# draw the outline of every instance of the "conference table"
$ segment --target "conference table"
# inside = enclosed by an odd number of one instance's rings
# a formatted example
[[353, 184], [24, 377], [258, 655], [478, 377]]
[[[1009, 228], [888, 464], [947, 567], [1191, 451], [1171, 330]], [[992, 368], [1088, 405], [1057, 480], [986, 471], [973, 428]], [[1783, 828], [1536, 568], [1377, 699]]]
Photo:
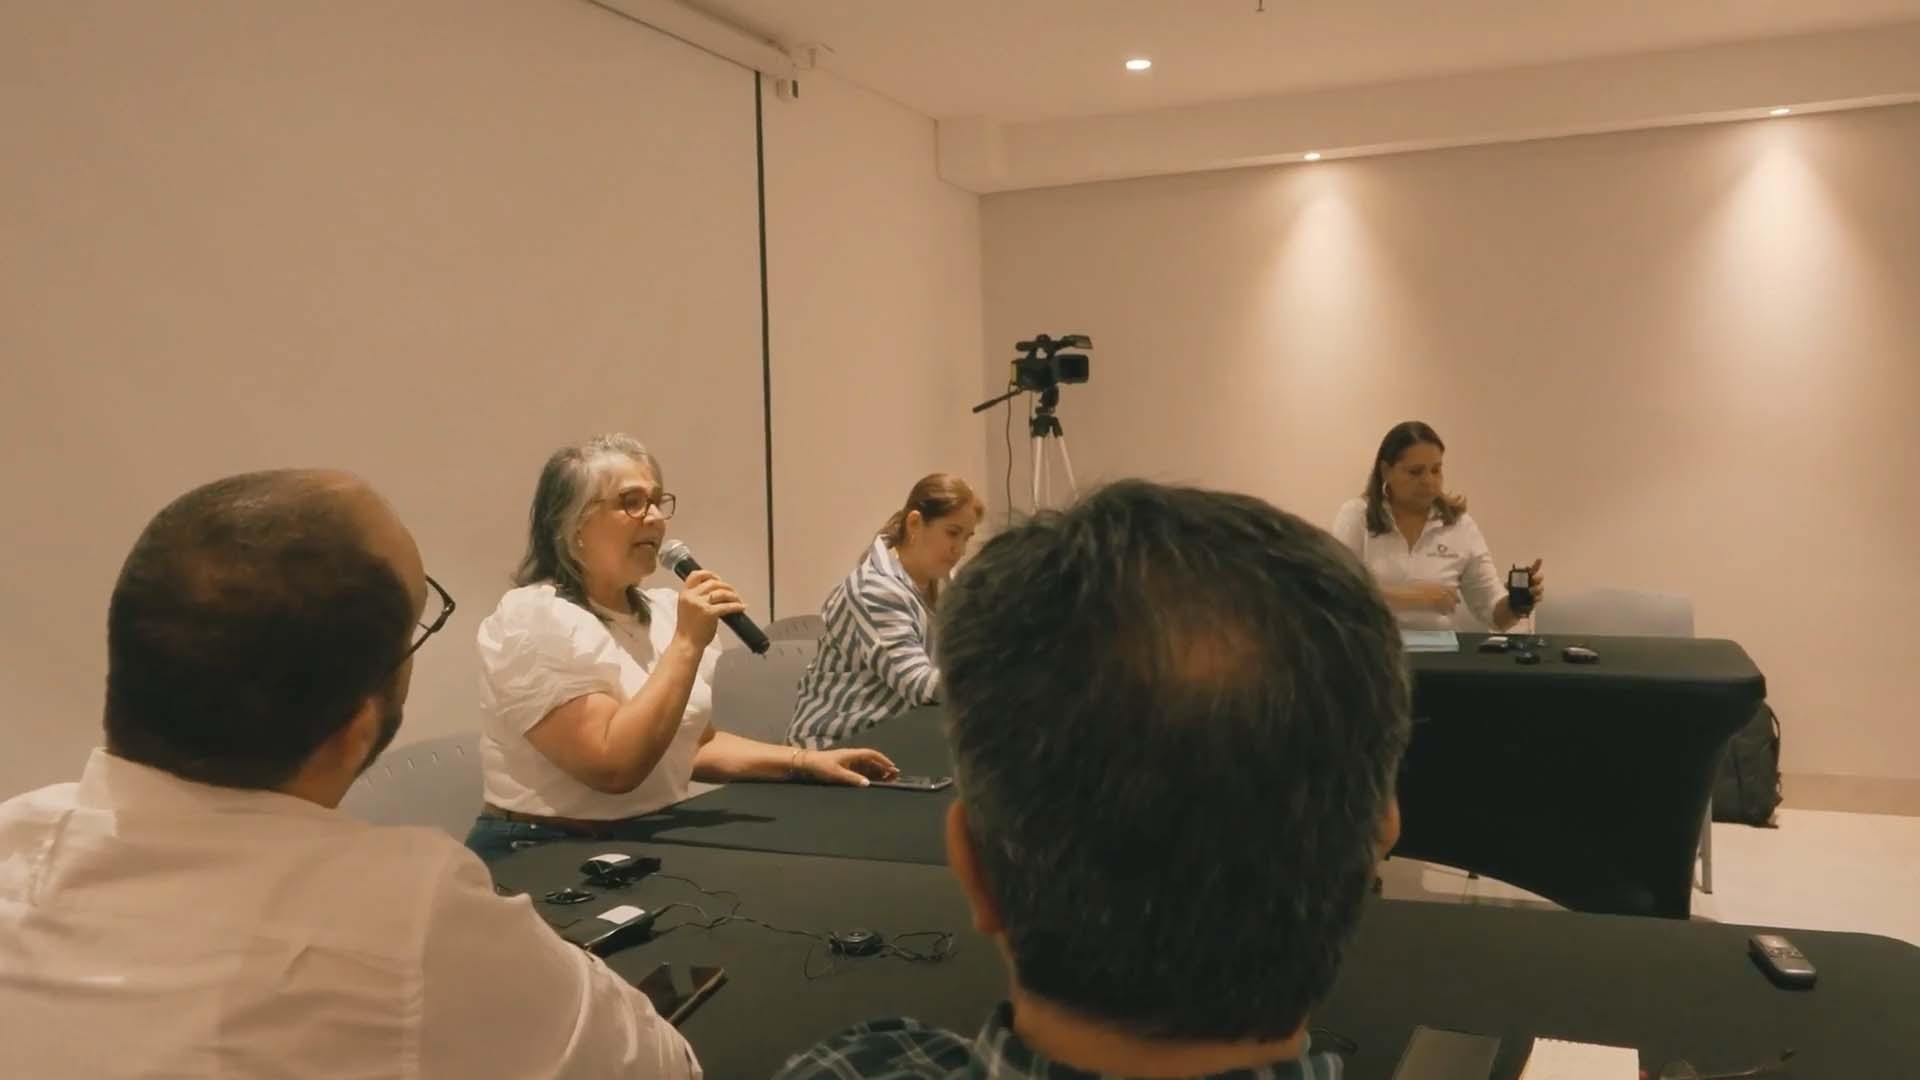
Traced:
[[[1413, 653], [1415, 731], [1399, 780], [1403, 833], [1395, 853], [1496, 877], [1579, 912], [1688, 917], [1694, 858], [1714, 776], [1729, 737], [1750, 718], [1765, 693], [1764, 678], [1737, 643], [1714, 639], [1588, 638], [1550, 641], [1538, 665], [1519, 665], [1510, 655], [1477, 651], [1483, 636], [1463, 635], [1460, 653]], [[785, 785], [734, 784], [679, 804], [647, 820], [648, 837], [669, 843], [938, 865], [946, 862], [940, 821], [953, 794]], [[951, 774], [940, 709], [930, 706], [875, 726], [849, 743], [879, 748], [908, 774]], [[1601, 654], [1596, 665], [1567, 664], [1559, 649], [1578, 640]]]
[[[1499, 1036], [1503, 1050], [1492, 1080], [1514, 1080], [1532, 1035], [1637, 1047], [1648, 1070], [1682, 1057], [1707, 1072], [1773, 1062], [1788, 1048], [1799, 1080], [1911, 1077], [1920, 1061], [1920, 1030], [1909, 1014], [1920, 989], [1920, 948], [1860, 933], [1788, 932], [1821, 971], [1813, 991], [1779, 990], [1749, 961], [1744, 943], [1752, 928], [1668, 920], [1374, 899], [1368, 906], [1332, 993], [1311, 1019], [1314, 1026], [1355, 1044], [1347, 1059], [1348, 1080], [1388, 1080], [1416, 1024]], [[622, 841], [564, 841], [525, 849], [493, 864], [495, 879], [507, 891], [531, 893], [536, 910], [556, 925], [632, 903], [660, 913], [654, 937], [611, 956], [613, 970], [636, 983], [660, 963], [725, 967], [729, 981], [681, 1026], [711, 1079], [768, 1077], [793, 1053], [862, 1019], [904, 1015], [971, 1035], [1004, 992], [1004, 975], [993, 945], [972, 930], [964, 901], [943, 867], [918, 863]], [[950, 931], [957, 944], [949, 959], [933, 964], [878, 957], [831, 959], [818, 941], [738, 921], [707, 931], [702, 914], [676, 904], [698, 904], [711, 916], [731, 909], [784, 930]], [[537, 899], [555, 888], [582, 885], [579, 863], [605, 851], [646, 852], [662, 859], [661, 873], [624, 888], [600, 888], [587, 903], [562, 907]], [[903, 793], [861, 792], [871, 813], [918, 812]], [[1211, 914], [1195, 913], [1194, 934], [1219, 933]]]
[[[734, 783], [643, 819], [644, 839], [563, 841], [522, 850], [492, 865], [503, 889], [531, 894], [535, 908], [556, 927], [626, 903], [659, 912], [653, 938], [614, 954], [608, 963], [636, 983], [660, 963], [725, 967], [729, 982], [682, 1025], [711, 1078], [768, 1077], [792, 1054], [862, 1019], [904, 1015], [970, 1035], [1004, 993], [1004, 972], [993, 943], [973, 931], [967, 905], [946, 871], [942, 823], [954, 794], [796, 784]], [[1514, 1080], [1534, 1036], [1635, 1047], [1650, 1073], [1681, 1057], [1708, 1073], [1769, 1064], [1791, 1049], [1794, 1077], [1894, 1078], [1920, 1075], [1920, 1028], [1908, 1016], [1920, 992], [1920, 948], [1880, 936], [1787, 930], [1821, 972], [1814, 990], [1776, 988], [1746, 954], [1751, 927], [1620, 915], [1370, 899], [1333, 991], [1311, 1019], [1324, 1043], [1347, 1042], [1350, 1080], [1388, 1080], [1416, 1025], [1496, 1035], [1503, 1045], [1492, 1080]], [[1684, 892], [1711, 777], [1726, 741], [1764, 694], [1764, 682], [1739, 647], [1726, 641], [1605, 639], [1584, 640], [1603, 656], [1598, 666], [1561, 663], [1557, 643], [1535, 667], [1475, 651], [1411, 655], [1418, 720], [1402, 786], [1405, 852], [1495, 874], [1565, 903], [1684, 916]], [[950, 773], [940, 709], [913, 710], [855, 740], [885, 751], [906, 773]], [[565, 907], [541, 899], [552, 889], [584, 885], [579, 866], [589, 854], [642, 851], [662, 859], [660, 873]], [[823, 941], [828, 932], [952, 933], [955, 950], [936, 964], [884, 956], [834, 957]], [[1194, 913], [1194, 935], [1218, 933], [1217, 913]], [[726, 912], [757, 919], [705, 926]]]
[[[1520, 886], [1576, 911], [1685, 918], [1690, 914], [1694, 861], [1717, 770], [1730, 737], [1751, 719], [1765, 696], [1765, 678], [1738, 643], [1719, 639], [1556, 636], [1536, 652], [1541, 663], [1521, 666], [1511, 654], [1478, 652], [1485, 635], [1462, 635], [1460, 653], [1413, 653], [1415, 730], [1399, 781], [1404, 830], [1395, 854], [1470, 870]], [[1574, 643], [1588, 646], [1601, 656], [1595, 664], [1567, 663], [1561, 649]]]

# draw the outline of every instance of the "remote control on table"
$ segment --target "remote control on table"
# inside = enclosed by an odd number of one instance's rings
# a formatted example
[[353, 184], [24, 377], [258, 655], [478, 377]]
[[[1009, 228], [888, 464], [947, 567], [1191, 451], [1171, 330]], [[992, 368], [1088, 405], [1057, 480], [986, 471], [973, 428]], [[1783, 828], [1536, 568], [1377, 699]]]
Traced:
[[1786, 937], [1775, 934], [1759, 934], [1749, 938], [1749, 948], [1754, 959], [1777, 985], [1787, 988], [1809, 988], [1815, 984], [1817, 973], [1810, 961]]

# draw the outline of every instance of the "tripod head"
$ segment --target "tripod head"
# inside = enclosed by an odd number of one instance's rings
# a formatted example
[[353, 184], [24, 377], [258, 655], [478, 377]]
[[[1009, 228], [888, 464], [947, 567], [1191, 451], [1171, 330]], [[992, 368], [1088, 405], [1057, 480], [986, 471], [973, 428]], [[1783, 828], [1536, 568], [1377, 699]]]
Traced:
[[1055, 413], [1059, 398], [1058, 386], [1052, 386], [1040, 392], [1038, 402], [1030, 418], [1029, 428], [1031, 438], [1064, 437], [1063, 429]]

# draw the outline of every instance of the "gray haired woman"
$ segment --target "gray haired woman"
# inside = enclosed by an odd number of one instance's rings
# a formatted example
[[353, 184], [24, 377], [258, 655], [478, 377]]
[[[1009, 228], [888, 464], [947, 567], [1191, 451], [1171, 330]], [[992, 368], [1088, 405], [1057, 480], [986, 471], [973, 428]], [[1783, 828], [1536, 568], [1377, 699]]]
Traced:
[[719, 619], [745, 609], [734, 587], [707, 571], [694, 572], [680, 590], [639, 588], [653, 571], [678, 500], [664, 489], [661, 466], [637, 440], [615, 433], [552, 454], [541, 472], [530, 511], [528, 548], [510, 590], [479, 629], [484, 805], [466, 843], [487, 860], [535, 843], [569, 837], [614, 838], [636, 835], [629, 820], [687, 798], [690, 781], [799, 779], [856, 785], [898, 774], [890, 760], [873, 750], [797, 750], [719, 732], [711, 723], [714, 638]]

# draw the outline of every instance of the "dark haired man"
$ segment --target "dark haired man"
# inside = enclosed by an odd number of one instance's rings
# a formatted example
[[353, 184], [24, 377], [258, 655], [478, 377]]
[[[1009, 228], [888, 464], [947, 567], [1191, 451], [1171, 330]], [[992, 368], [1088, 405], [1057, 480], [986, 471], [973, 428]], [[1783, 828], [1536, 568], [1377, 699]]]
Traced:
[[525, 900], [496, 897], [480, 860], [438, 830], [373, 827], [334, 811], [353, 781], [398, 732], [415, 654], [452, 611], [452, 600], [425, 574], [415, 542], [387, 504], [353, 476], [328, 471], [274, 471], [230, 477], [195, 489], [161, 510], [134, 543], [109, 603], [105, 749], [95, 750], [77, 783], [55, 785], [0, 803], [0, 1059], [8, 1076], [510, 1077], [699, 1076], [689, 1048], [637, 991], [547, 929]]
[[1409, 734], [1408, 684], [1396, 623], [1361, 565], [1329, 534], [1253, 498], [1127, 481], [996, 536], [962, 572], [943, 598], [937, 635], [960, 796], [947, 820], [948, 856], [981, 931], [996, 938], [1011, 970], [1011, 994], [973, 1039], [899, 1019], [863, 1024], [793, 1059], [784, 1077], [1206, 1077], [1324, 1080], [1339, 1075], [1340, 1061], [1307, 1048], [1308, 1011], [1327, 993], [1382, 856], [1399, 834], [1393, 780]]

